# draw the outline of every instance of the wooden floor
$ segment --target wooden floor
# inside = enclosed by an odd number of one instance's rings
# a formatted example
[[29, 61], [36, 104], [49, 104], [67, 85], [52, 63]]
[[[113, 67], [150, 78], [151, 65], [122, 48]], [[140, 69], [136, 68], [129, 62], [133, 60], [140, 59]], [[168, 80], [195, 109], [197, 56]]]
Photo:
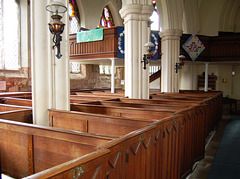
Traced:
[[219, 145], [221, 141], [224, 131], [224, 130], [230, 119], [230, 115], [223, 115], [222, 121], [220, 121], [219, 125], [216, 130], [212, 138], [211, 137], [209, 143], [206, 147], [206, 150], [204, 159], [200, 160], [198, 164], [196, 165], [195, 170], [186, 178], [189, 179], [207, 179], [214, 159]]

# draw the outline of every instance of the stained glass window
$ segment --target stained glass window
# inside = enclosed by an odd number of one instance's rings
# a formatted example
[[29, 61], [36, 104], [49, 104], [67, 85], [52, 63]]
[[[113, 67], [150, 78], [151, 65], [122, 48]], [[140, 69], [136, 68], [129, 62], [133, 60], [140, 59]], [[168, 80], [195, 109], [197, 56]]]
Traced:
[[19, 67], [20, 61], [20, 14], [19, 3], [18, 3], [14, 0], [0, 0], [1, 5], [0, 12], [0, 45], [1, 43], [0, 48], [0, 69], [14, 70], [18, 70], [20, 66]]
[[102, 13], [100, 21], [100, 25], [103, 27], [112, 28], [114, 26], [114, 22], [109, 8], [107, 5], [105, 8], [104, 6]]
[[70, 22], [70, 30], [69, 32], [70, 34], [79, 32], [80, 28], [80, 18], [77, 4], [75, 0], [69, 0], [68, 11]]

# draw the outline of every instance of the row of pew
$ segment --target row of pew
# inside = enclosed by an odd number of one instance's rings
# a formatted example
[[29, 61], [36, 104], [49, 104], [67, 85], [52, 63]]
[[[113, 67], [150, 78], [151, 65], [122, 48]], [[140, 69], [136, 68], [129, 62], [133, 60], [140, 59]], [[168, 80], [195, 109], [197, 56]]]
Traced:
[[115, 178], [174, 179], [185, 178], [192, 170], [193, 164], [204, 157], [206, 139], [210, 132], [216, 127], [222, 116], [222, 92], [181, 91], [180, 93], [162, 93], [156, 92], [150, 94], [150, 99], [133, 99], [125, 98], [123, 91], [117, 89], [116, 94], [110, 94], [109, 90], [87, 90], [72, 92], [70, 97], [71, 111], [49, 109], [49, 127], [39, 126], [32, 124], [31, 93], [8, 95], [0, 96], [0, 172], [15, 178]]

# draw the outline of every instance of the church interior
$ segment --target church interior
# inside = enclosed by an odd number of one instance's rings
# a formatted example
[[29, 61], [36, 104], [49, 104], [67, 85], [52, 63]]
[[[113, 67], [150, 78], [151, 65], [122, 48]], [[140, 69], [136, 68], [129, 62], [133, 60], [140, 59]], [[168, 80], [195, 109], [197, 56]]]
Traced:
[[[218, 151], [207, 164], [203, 164], [209, 153], [207, 149], [216, 136], [223, 123], [230, 123], [225, 128], [235, 133], [224, 133], [223, 139], [237, 143], [240, 129], [239, 117], [240, 103], [240, 1], [235, 0], [65, 0], [0, 0], [0, 143], [0, 178], [137, 178], [176, 179], [185, 178], [189, 179], [223, 177], [237, 178], [240, 174], [235, 167], [239, 167], [237, 153], [240, 146], [233, 146], [235, 152], [229, 152], [234, 161], [225, 161], [228, 156]], [[193, 172], [202, 165], [207, 165], [213, 163], [207, 167], [206, 177], [200, 172]], [[229, 143], [223, 141], [217, 148], [229, 148]], [[225, 164], [224, 170], [230, 173], [222, 173]]]

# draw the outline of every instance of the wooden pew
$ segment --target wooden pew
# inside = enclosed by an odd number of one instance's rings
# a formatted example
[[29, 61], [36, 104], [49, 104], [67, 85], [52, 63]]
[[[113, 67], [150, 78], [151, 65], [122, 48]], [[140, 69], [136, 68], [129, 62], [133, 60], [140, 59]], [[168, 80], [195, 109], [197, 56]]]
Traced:
[[69, 161], [64, 163], [48, 169], [37, 173], [27, 177], [25, 178], [32, 179], [53, 178], [79, 178], [83, 179], [96, 178], [106, 178], [107, 174], [107, 156], [110, 150], [106, 149], [101, 149], [103, 150], [98, 150], [96, 151], [83, 156]]
[[150, 126], [143, 128], [123, 136], [110, 142], [105, 145], [99, 146], [100, 150], [105, 148], [110, 150], [108, 157], [108, 169], [107, 167], [108, 178], [114, 178], [118, 179], [123, 178], [154, 178], [155, 166], [154, 168], [155, 160], [154, 139], [154, 132], [155, 126]]
[[0, 140], [1, 162], [2, 172], [16, 178], [21, 178], [47, 169], [87, 154], [96, 151], [95, 147], [105, 143], [114, 139], [114, 137], [108, 136], [88, 134], [88, 133], [77, 132], [47, 127], [42, 127], [30, 124], [26, 124], [18, 122], [9, 121], [0, 119]]
[[135, 130], [145, 127], [149, 124], [155, 121], [157, 120], [155, 120], [147, 119], [149, 120], [143, 119], [127, 118], [123, 117], [109, 116], [97, 114], [93, 114], [80, 112], [71, 111], [55, 110], [49, 110], [49, 124], [51, 127], [62, 128], [66, 129], [92, 133], [106, 135], [110, 135], [116, 137], [122, 136]]
[[180, 178], [180, 140], [181, 122], [182, 118], [181, 115], [178, 115], [163, 119], [151, 124], [147, 127], [138, 130], [123, 136], [119, 138], [104, 144], [98, 148], [106, 148], [110, 150], [108, 158], [108, 168], [109, 178], [171, 178]]
[[1, 92], [0, 95], [0, 97], [10, 97], [15, 96], [13, 97], [18, 96], [31, 96], [31, 92]]
[[116, 99], [119, 97], [111, 96], [103, 96], [105, 97], [94, 95], [96, 96], [86, 95], [70, 95], [70, 99], [74, 99], [87, 100], [92, 101], [101, 100]]
[[113, 116], [131, 117], [135, 118], [148, 119], [161, 119], [165, 117], [171, 116], [174, 112], [170, 112], [166, 110], [158, 111], [160, 110], [153, 110], [145, 109], [133, 108], [117, 107], [113, 107], [97, 105], [79, 104], [71, 104], [71, 111], [87, 112], [88, 113], [101, 114]]
[[[152, 96], [155, 99], [157, 99], [157, 101], [165, 101], [165, 103], [173, 102], [182, 103], [186, 104], [190, 102], [192, 98], [186, 96], [197, 96], [198, 94], [199, 98], [198, 99], [196, 98], [192, 100], [196, 104], [205, 104], [209, 107], [207, 107], [207, 112], [206, 121], [208, 122], [205, 122], [206, 126], [205, 127], [205, 136], [207, 136], [214, 128], [218, 123], [221, 119], [222, 112], [221, 114], [222, 108], [221, 110], [222, 102], [222, 94], [221, 92], [217, 92], [215, 93], [198, 93], [189, 95], [188, 93], [187, 95], [184, 93], [176, 93], [166, 94], [166, 96], [163, 95], [165, 94], [156, 94]], [[184, 95], [188, 100], [189, 101], [185, 101], [184, 99]], [[202, 97], [200, 96], [203, 95]], [[179, 96], [181, 97], [176, 97]]]
[[14, 121], [28, 123], [32, 124], [33, 122], [32, 114], [32, 110], [30, 109], [24, 109], [22, 110], [16, 110], [12, 111], [0, 112], [0, 119], [4, 119]]
[[96, 102], [90, 102], [87, 104], [91, 104], [107, 106], [124, 107], [134, 108], [145, 109], [156, 109], [160, 111], [166, 111], [166, 110], [170, 112], [175, 112], [189, 107], [187, 106], [180, 106], [182, 105], [174, 106], [168, 105], [152, 104], [135, 103], [118, 102], [116, 101], [100, 101]]
[[[84, 172], [80, 177], [92, 178], [93, 174], [101, 178], [129, 178], [133, 177], [144, 178], [180, 178], [180, 175], [183, 179], [189, 173], [194, 162], [202, 158], [204, 154], [205, 132], [209, 124], [214, 127], [215, 121], [210, 118], [219, 115], [219, 102], [221, 102], [221, 95], [214, 93], [199, 97], [190, 94], [186, 95], [180, 95], [176, 99], [170, 95], [162, 99], [154, 100], [142, 100], [142, 102], [132, 99], [123, 98], [97, 102], [89, 102], [92, 104], [84, 105], [73, 104], [73, 106], [87, 112], [100, 113], [113, 116], [98, 115], [92, 114], [86, 114], [78, 112], [67, 112], [66, 117], [64, 113], [58, 114], [61, 118], [61, 126], [64, 122], [71, 123], [71, 128], [80, 122], [80, 128], [88, 131], [101, 130], [101, 125], [95, 125], [94, 130], [92, 130], [89, 124], [99, 121], [105, 124], [105, 128], [109, 124], [115, 127], [113, 131], [107, 131], [108, 133], [103, 135], [109, 135], [113, 134], [120, 137], [102, 145], [98, 148], [104, 153], [99, 154], [100, 160], [93, 153], [88, 154], [91, 159], [85, 160], [81, 157], [53, 168], [42, 172], [41, 178], [49, 177], [64, 173], [67, 175], [61, 175], [60, 178], [72, 178], [74, 174], [81, 170], [80, 165], [86, 166], [86, 170], [91, 172]], [[139, 121], [142, 121], [141, 129], [131, 132], [133, 130], [138, 128], [134, 124]], [[123, 133], [114, 133], [118, 125], [121, 129], [127, 128]], [[189, 100], [184, 102], [183, 98], [193, 96], [194, 100]], [[157, 114], [164, 114], [162, 118], [154, 119]], [[129, 117], [113, 117], [122, 115], [126, 115]], [[147, 114], [151, 110], [155, 115]], [[128, 120], [132, 122], [124, 126]], [[94, 161], [98, 161], [99, 165], [95, 163], [90, 163]], [[169, 114], [171, 117], [162, 119]], [[141, 113], [141, 115], [130, 114], [133, 113]], [[116, 106], [114, 107], [107, 106], [111, 104]], [[90, 109], [86, 109], [78, 106], [83, 106]], [[127, 111], [128, 107], [133, 110]], [[136, 127], [136, 128], [129, 129], [128, 127]], [[149, 127], [144, 127], [148, 123]], [[171, 112], [166, 111], [168, 108]], [[143, 110], [144, 113], [138, 112]], [[79, 162], [78, 165], [74, 161]], [[161, 107], [161, 109], [156, 108]]]
[[82, 96], [86, 96], [101, 97], [112, 97], [110, 98], [115, 97], [116, 98], [120, 97], [124, 97], [124, 95], [123, 94], [119, 94], [111, 93], [113, 94], [109, 93], [98, 93], [100, 92], [96, 93], [86, 93], [76, 92], [76, 95]]
[[119, 102], [126, 103], [130, 103], [146, 105], [158, 105], [160, 107], [165, 107], [163, 106], [172, 107], [179, 107], [186, 108], [190, 106], [191, 105], [197, 105], [196, 103], [186, 104], [183, 103], [183, 104], [176, 103], [172, 101], [157, 100], [151, 99], [138, 99], [122, 98], [118, 98], [116, 99], [104, 100], [107, 101]]
[[10, 105], [6, 104], [0, 104], [0, 112], [11, 111], [18, 110], [29, 109], [33, 109], [31, 107], [23, 106]]
[[[172, 112], [174, 111], [177, 114], [181, 114], [185, 117], [183, 123], [186, 124], [183, 128], [183, 132], [187, 134], [183, 140], [183, 142], [186, 146], [184, 150], [182, 151], [186, 152], [181, 155], [185, 159], [181, 165], [181, 174], [182, 176], [186, 176], [191, 172], [191, 168], [194, 162], [195, 162], [203, 158], [204, 154], [205, 138], [204, 132], [204, 128], [206, 112], [206, 105], [191, 106], [186, 108], [185, 106], [181, 108], [180, 104], [179, 107], [168, 105], [169, 106], [164, 106], [157, 104], [142, 104], [137, 100], [133, 100], [140, 103], [126, 103], [113, 101], [108, 101], [92, 102], [92, 104], [100, 103], [107, 106], [133, 107], [137, 108], [137, 106], [146, 109], [157, 109], [159, 110], [164, 109], [168, 110]], [[193, 146], [189, 145], [190, 141], [194, 144]], [[131, 99], [127, 99], [127, 101], [131, 101]], [[124, 101], [126, 99], [120, 99]], [[145, 100], [140, 100], [141, 101], [145, 102], [143, 101]]]
[[70, 97], [70, 103], [87, 103], [92, 102], [92, 100], [84, 99], [71, 99]]
[[31, 101], [32, 97], [31, 95], [26, 95], [24, 96], [10, 96], [13, 98], [28, 99], [30, 99]]
[[156, 151], [158, 151], [158, 153], [156, 153], [156, 178], [167, 178], [171, 179], [180, 178], [181, 172], [180, 173], [181, 167], [180, 162], [182, 159], [181, 151], [183, 150], [181, 143], [182, 139], [182, 132], [181, 134], [183, 116], [181, 115], [177, 115], [156, 122], [152, 124], [156, 126], [157, 127], [155, 135], [156, 143], [155, 148], [156, 146]]
[[6, 97], [1, 101], [5, 104], [15, 105], [22, 106], [27, 106], [31, 107], [32, 105], [32, 100], [30, 99], [14, 98], [12, 97]]
[[181, 166], [180, 170], [182, 179], [183, 178], [187, 178], [185, 177], [192, 172], [192, 167], [195, 162], [200, 160], [204, 157], [205, 149], [205, 133], [206, 105], [201, 105], [197, 106], [193, 106], [187, 109], [178, 112], [175, 114], [182, 114], [183, 116], [182, 126], [181, 133], [182, 137], [181, 142], [181, 158]]

